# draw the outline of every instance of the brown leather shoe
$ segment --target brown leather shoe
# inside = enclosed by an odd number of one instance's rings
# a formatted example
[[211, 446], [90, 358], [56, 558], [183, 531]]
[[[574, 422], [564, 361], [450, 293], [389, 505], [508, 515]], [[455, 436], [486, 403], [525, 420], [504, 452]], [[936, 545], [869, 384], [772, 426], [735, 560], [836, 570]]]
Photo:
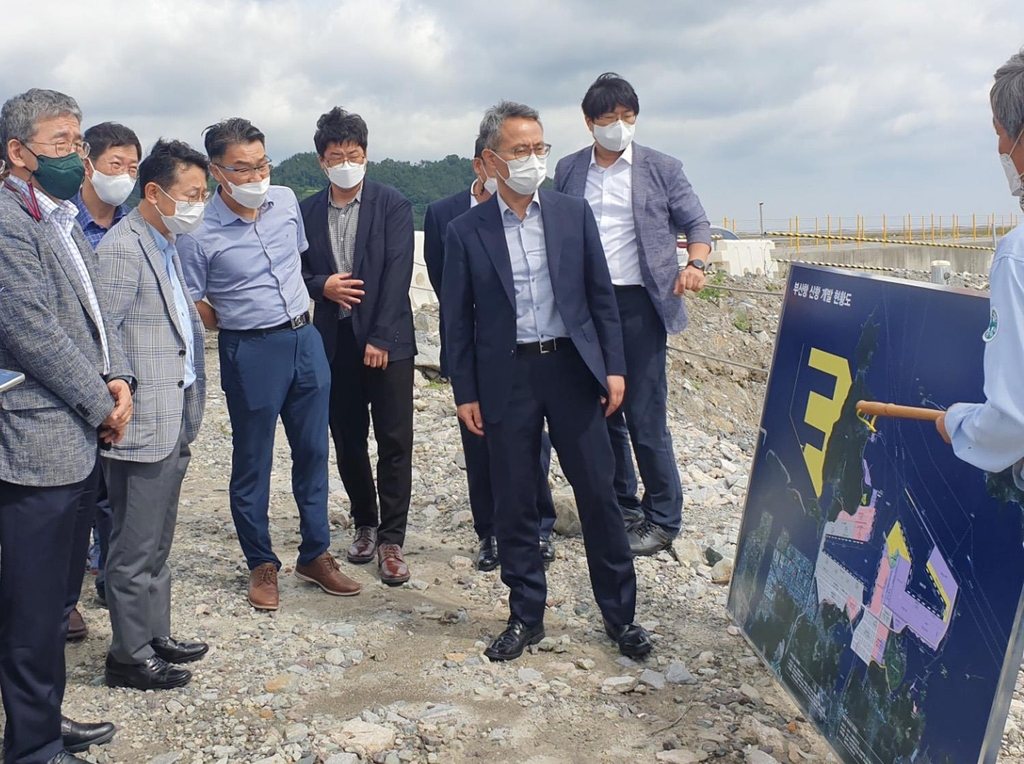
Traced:
[[368, 526], [361, 526], [356, 529], [355, 536], [352, 543], [347, 552], [347, 558], [349, 562], [356, 564], [363, 564], [371, 562], [374, 558], [375, 553], [377, 546], [377, 528]]
[[279, 606], [278, 573], [275, 563], [265, 563], [258, 566], [249, 573], [248, 601], [250, 605], [259, 610], [277, 610]]
[[296, 564], [294, 573], [297, 578], [304, 581], [316, 584], [327, 593], [336, 596], [351, 596], [358, 595], [361, 590], [361, 584], [341, 573], [339, 564], [330, 553], [326, 552], [307, 565]]
[[396, 586], [404, 583], [410, 579], [410, 572], [408, 566], [404, 560], [401, 547], [396, 544], [380, 544], [377, 550], [378, 562], [380, 571], [381, 581], [387, 585]]
[[77, 607], [69, 614], [69, 625], [66, 637], [67, 641], [79, 641], [85, 638], [88, 633], [88, 628], [81, 613]]

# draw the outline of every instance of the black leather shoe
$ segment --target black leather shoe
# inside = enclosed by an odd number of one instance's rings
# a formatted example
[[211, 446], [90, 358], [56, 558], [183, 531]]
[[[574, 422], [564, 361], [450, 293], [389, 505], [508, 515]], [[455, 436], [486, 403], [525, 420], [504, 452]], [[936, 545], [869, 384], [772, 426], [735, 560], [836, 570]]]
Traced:
[[490, 571], [496, 569], [500, 564], [497, 551], [497, 545], [496, 538], [492, 536], [488, 536], [481, 540], [476, 565], [477, 570], [482, 571]]
[[62, 751], [48, 761], [47, 764], [88, 764], [85, 760], [74, 756], [67, 751]]
[[649, 522], [644, 522], [627, 533], [631, 552], [635, 556], [652, 556], [663, 550], [670, 548], [675, 537], [659, 526]]
[[116, 730], [115, 726], [110, 723], [87, 724], [75, 722], [62, 715], [61, 720], [61, 733], [65, 750], [70, 753], [84, 752], [92, 745], [101, 745], [107, 743], [114, 737]]
[[156, 654], [166, 662], [176, 664], [183, 664], [195, 661], [205, 656], [209, 649], [208, 643], [196, 641], [180, 641], [168, 636], [153, 639], [150, 644]]
[[624, 506], [620, 503], [620, 509], [627, 532], [631, 532], [635, 530], [646, 522], [646, 518], [638, 503], [636, 506]]
[[125, 687], [143, 690], [169, 689], [184, 686], [191, 680], [192, 674], [187, 670], [172, 665], [156, 654], [141, 664], [124, 664], [115, 660], [108, 654], [105, 667], [105, 682], [108, 687]]
[[650, 637], [647, 631], [637, 624], [615, 625], [604, 619], [604, 627], [607, 635], [618, 644], [620, 653], [627, 657], [634, 658], [644, 657], [650, 653], [653, 647]]
[[551, 564], [556, 558], [554, 546], [550, 536], [541, 536], [539, 542], [542, 560], [545, 567]]
[[514, 617], [508, 621], [508, 626], [490, 645], [483, 654], [493, 661], [503, 661], [512, 660], [520, 657], [526, 648], [541, 641], [545, 636], [545, 631], [542, 623], [532, 628], [528, 627], [520, 620]]

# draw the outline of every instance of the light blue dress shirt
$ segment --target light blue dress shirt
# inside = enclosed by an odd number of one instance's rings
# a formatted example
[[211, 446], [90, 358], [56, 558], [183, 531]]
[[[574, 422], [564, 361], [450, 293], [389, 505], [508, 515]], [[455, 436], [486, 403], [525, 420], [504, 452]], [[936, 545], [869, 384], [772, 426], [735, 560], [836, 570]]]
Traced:
[[309, 295], [302, 278], [300, 254], [308, 248], [303, 222], [297, 200], [290, 188], [272, 185], [255, 221], [241, 218], [227, 207], [218, 190], [207, 205], [203, 222], [193, 234], [178, 236], [176, 244], [188, 287], [195, 302], [207, 298], [217, 315], [218, 328], [229, 330], [253, 330], [278, 326], [309, 311]]
[[498, 202], [511, 261], [516, 305], [517, 339], [518, 344], [546, 341], [554, 338], [567, 337], [568, 333], [556, 306], [548, 263], [542, 214], [540, 205], [539, 194], [535, 194], [523, 221], [510, 209], [498, 193]]
[[183, 286], [178, 277], [174, 262], [176, 251], [174, 243], [169, 241], [158, 231], [152, 226], [146, 223], [163, 257], [167, 275], [171, 285], [176, 311], [186, 344], [185, 371], [183, 379], [185, 389], [189, 388], [196, 380], [194, 347], [195, 339], [188, 307], [188, 301]]
[[984, 360], [984, 389], [986, 400], [983, 404], [955, 404], [946, 413], [946, 427], [952, 441], [954, 451], [959, 458], [987, 472], [1000, 472], [1012, 466], [1015, 483], [1024, 490], [1024, 328], [1024, 226], [1018, 226], [999, 242], [990, 271], [990, 323], [982, 338], [986, 341]]

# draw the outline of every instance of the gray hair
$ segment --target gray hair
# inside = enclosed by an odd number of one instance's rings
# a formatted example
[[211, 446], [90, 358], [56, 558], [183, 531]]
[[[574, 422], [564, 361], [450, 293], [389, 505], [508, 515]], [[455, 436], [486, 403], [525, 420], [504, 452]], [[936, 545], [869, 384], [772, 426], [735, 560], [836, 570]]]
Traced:
[[501, 129], [507, 120], [513, 118], [522, 118], [536, 121], [541, 124], [539, 111], [520, 103], [503, 100], [486, 111], [479, 128], [479, 138], [483, 143], [484, 147], [493, 151], [499, 146]]
[[995, 73], [995, 81], [990, 93], [990, 101], [994, 117], [1012, 139], [1016, 139], [1024, 129], [1024, 48], [1006, 61]]
[[60, 117], [71, 116], [81, 122], [83, 113], [73, 98], [57, 91], [34, 88], [7, 100], [0, 111], [0, 159], [7, 159], [7, 143], [14, 138], [24, 144], [32, 140], [36, 133], [39, 122]]

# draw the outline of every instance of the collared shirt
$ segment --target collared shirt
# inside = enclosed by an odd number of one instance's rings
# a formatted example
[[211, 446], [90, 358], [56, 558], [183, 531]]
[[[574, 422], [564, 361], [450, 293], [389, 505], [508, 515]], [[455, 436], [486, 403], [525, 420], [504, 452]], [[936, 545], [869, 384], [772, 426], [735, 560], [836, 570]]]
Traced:
[[469, 194], [470, 202], [469, 209], [472, 209], [479, 204], [479, 203], [473, 193], [473, 189], [475, 185], [475, 181], [471, 186], [469, 190]]
[[195, 302], [207, 298], [217, 315], [219, 329], [250, 330], [273, 327], [300, 316], [309, 310], [309, 295], [302, 278], [300, 256], [308, 247], [297, 199], [290, 188], [272, 185], [255, 221], [242, 218], [230, 210], [217, 191], [207, 206], [203, 222], [193, 234], [177, 237], [176, 244], [188, 287]]
[[174, 243], [168, 240], [152, 226], [147, 223], [157, 246], [163, 256], [166, 272], [171, 285], [176, 311], [185, 341], [186, 347], [184, 385], [186, 389], [196, 381], [194, 344], [195, 339], [185, 291], [178, 277], [174, 262], [177, 253]]
[[[64, 246], [64, 252], [69, 258], [84, 287], [90, 316], [96, 326], [101, 344], [104, 364], [103, 369], [103, 376], [110, 374], [110, 359], [104, 320], [96, 294], [84, 257], [72, 235], [76, 221], [78, 210], [74, 203], [67, 201], [56, 202], [41, 192], [34, 194], [44, 223], [52, 227]], [[31, 192], [27, 183], [14, 175], [10, 175], [7, 180], [15, 186], [26, 198], [30, 197]]]
[[999, 241], [990, 272], [990, 322], [982, 337], [986, 344], [984, 358], [984, 390], [986, 401], [981, 404], [955, 404], [946, 413], [946, 427], [956, 456], [980, 469], [990, 472], [1000, 472], [1013, 465], [1014, 478], [1019, 488], [1024, 489], [1024, 388], [1021, 382], [1024, 377], [1024, 226], [1019, 226]]
[[498, 193], [498, 202], [511, 261], [516, 305], [517, 343], [529, 343], [569, 336], [556, 306], [549, 268], [539, 196], [536, 192], [528, 207], [526, 218], [522, 220], [508, 206]]
[[91, 246], [96, 249], [106, 233], [128, 214], [129, 210], [124, 204], [116, 206], [110, 228], [106, 228], [96, 222], [87, 208], [80, 190], [74, 201], [74, 203], [78, 210], [77, 219], [82, 228], [85, 235]]
[[[355, 242], [361, 204], [362, 186], [355, 197], [343, 207], [336, 205], [329, 189], [328, 192], [328, 226], [332, 252], [338, 274], [352, 274], [354, 265]], [[338, 310], [339, 320], [351, 316], [351, 310], [339, 305]]]
[[632, 174], [633, 146], [631, 142], [620, 157], [608, 168], [600, 167], [593, 152], [586, 180], [585, 197], [592, 209], [599, 227], [602, 244], [608, 264], [612, 282], [616, 285], [643, 285], [632, 205]]

